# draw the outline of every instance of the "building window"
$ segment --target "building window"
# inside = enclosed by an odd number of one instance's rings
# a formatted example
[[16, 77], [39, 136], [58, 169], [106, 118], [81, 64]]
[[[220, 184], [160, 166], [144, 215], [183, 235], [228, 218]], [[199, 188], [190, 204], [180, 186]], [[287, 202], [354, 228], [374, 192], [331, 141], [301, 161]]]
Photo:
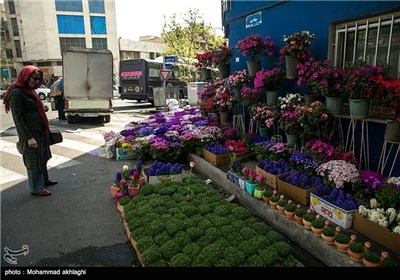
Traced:
[[73, 46], [86, 48], [86, 43], [85, 38], [60, 38], [60, 44], [61, 52], [66, 47], [68, 47]]
[[92, 48], [99, 49], [107, 49], [107, 39], [105, 38], [92, 38]]
[[13, 57], [12, 49], [5, 49], [6, 53], [6, 55], [7, 59], [12, 59]]
[[15, 14], [15, 5], [14, 0], [9, 0], [8, 2], [8, 6], [9, 14]]
[[73, 16], [61, 15], [57, 15], [58, 29], [59, 34], [85, 34], [84, 27], [84, 20], [83, 16]]
[[82, 0], [55, 0], [56, 10], [57, 11], [64, 11], [81, 12], [83, 11], [82, 6]]
[[21, 47], [20, 40], [16, 40], [14, 41], [15, 45], [16, 55], [17, 58], [21, 58], [22, 56], [22, 52]]
[[338, 24], [336, 27], [336, 35], [334, 57], [334, 62], [337, 67], [344, 68], [347, 64], [358, 66], [364, 63], [371, 65], [389, 65], [389, 75], [399, 77], [400, 67], [399, 69], [400, 59], [400, 13], [388, 14], [377, 17], [367, 18], [361, 20]]
[[92, 16], [90, 17], [91, 25], [91, 33], [94, 34], [106, 34], [106, 26], [105, 17]]
[[40, 67], [42, 67], [51, 66], [51, 62], [37, 62], [37, 66]]
[[104, 0], [89, 0], [89, 12], [92, 13], [103, 13], [105, 12], [104, 5]]
[[140, 52], [132, 51], [121, 51], [121, 60], [126, 60], [140, 58]]
[[12, 29], [13, 31], [13, 36], [19, 36], [19, 34], [17, 20], [16, 18], [11, 18]]

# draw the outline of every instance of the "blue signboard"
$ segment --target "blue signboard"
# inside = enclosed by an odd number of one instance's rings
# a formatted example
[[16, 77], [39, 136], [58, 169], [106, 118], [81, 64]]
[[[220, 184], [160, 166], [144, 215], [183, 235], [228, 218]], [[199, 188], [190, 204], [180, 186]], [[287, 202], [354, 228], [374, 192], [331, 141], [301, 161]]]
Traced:
[[260, 10], [260, 12], [250, 15], [246, 17], [246, 28], [248, 28], [256, 26], [261, 24], [262, 22], [262, 13]]
[[177, 57], [175, 56], [164, 56], [164, 63], [173, 63], [177, 62]]
[[174, 67], [173, 66], [171, 63], [164, 63], [163, 69], [164, 67], [164, 69], [173, 70]]

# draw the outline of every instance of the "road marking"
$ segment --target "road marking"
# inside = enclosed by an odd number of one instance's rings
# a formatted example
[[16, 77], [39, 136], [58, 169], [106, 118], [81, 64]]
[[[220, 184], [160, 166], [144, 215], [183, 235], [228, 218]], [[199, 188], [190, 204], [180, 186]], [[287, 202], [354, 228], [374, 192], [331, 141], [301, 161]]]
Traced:
[[[76, 165], [81, 164], [81, 162], [65, 157], [64, 156], [52, 153], [52, 157], [48, 162], [48, 166], [53, 168], [60, 169]], [[10, 142], [0, 139], [0, 145], [2, 152], [4, 152], [21, 157], [23, 156], [18, 152], [18, 151], [15, 145], [15, 143]]]
[[0, 166], [0, 170], [1, 178], [0, 184], [2, 185], [7, 183], [10, 182], [27, 178], [28, 177], [21, 174]]

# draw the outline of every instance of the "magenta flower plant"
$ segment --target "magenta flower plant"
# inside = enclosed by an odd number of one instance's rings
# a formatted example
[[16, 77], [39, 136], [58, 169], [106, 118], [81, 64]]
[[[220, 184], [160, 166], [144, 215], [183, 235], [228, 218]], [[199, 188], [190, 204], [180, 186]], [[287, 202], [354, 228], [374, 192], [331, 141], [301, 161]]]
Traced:
[[246, 71], [245, 69], [241, 71], [235, 71], [232, 75], [228, 76], [228, 80], [230, 85], [235, 88], [239, 89], [250, 81]]
[[266, 36], [264, 42], [262, 38], [259, 34], [252, 34], [247, 36], [243, 39], [238, 41], [238, 42], [235, 47], [240, 50], [243, 56], [248, 56], [253, 60], [259, 60], [260, 56], [265, 54], [269, 56], [272, 56], [275, 48], [275, 44], [271, 39], [269, 35]]

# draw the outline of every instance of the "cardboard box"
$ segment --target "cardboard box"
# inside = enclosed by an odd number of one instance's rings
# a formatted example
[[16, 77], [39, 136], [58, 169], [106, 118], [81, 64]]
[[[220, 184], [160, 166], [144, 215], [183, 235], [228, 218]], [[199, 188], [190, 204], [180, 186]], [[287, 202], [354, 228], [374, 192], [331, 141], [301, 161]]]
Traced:
[[148, 173], [148, 169], [144, 169], [143, 172], [143, 176], [145, 177], [147, 185], [148, 184], [160, 184], [170, 182], [181, 182], [183, 178], [184, 175], [181, 173], [182, 174], [167, 175], [151, 176], [147, 175]]
[[370, 239], [376, 242], [398, 254], [400, 254], [400, 234], [394, 233], [387, 229], [363, 217], [356, 210], [354, 217], [354, 222], [353, 226], [354, 230], [358, 231]]
[[354, 213], [358, 210], [345, 210], [338, 207], [326, 201], [312, 193], [310, 193], [310, 206], [314, 211], [322, 216], [327, 219], [345, 229], [352, 227], [354, 217]]
[[230, 163], [230, 153], [219, 155], [214, 154], [207, 150], [208, 149], [203, 148], [203, 157], [204, 159], [212, 164], [217, 167], [218, 166], [226, 165]]
[[256, 168], [256, 172], [259, 174], [263, 174], [266, 178], [266, 184], [271, 187], [275, 189], [277, 189], [277, 175], [272, 174], [264, 170], [257, 165]]
[[300, 188], [281, 180], [277, 177], [277, 182], [278, 192], [304, 205], [309, 205], [310, 203], [310, 193], [312, 189], [305, 190], [305, 189]]
[[119, 160], [130, 160], [134, 159], [132, 154], [130, 154], [129, 149], [130, 148], [121, 148], [117, 147], [116, 150], [116, 159]]

